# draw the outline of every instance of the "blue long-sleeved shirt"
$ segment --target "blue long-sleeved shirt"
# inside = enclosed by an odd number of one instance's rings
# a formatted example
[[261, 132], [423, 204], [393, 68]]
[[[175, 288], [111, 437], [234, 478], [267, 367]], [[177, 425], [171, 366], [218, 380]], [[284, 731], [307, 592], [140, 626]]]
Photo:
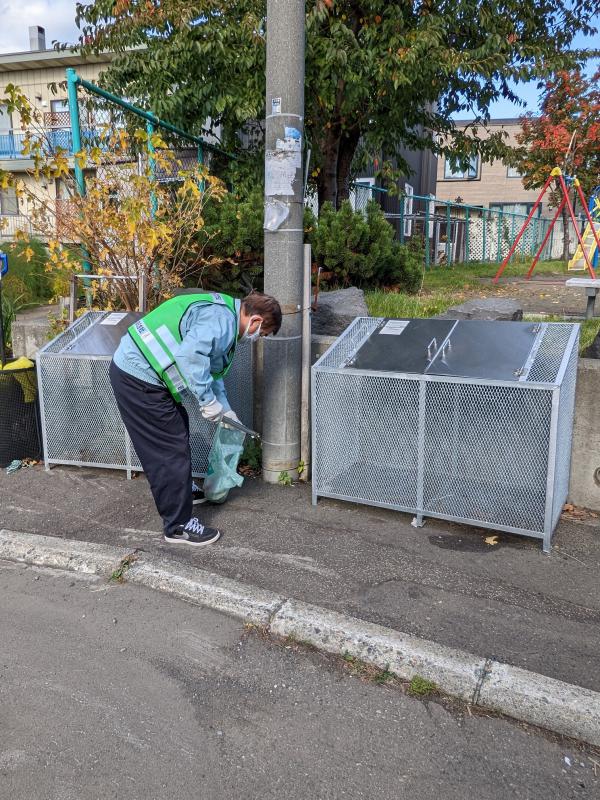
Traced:
[[[236, 314], [235, 318], [229, 309], [220, 304], [200, 302], [192, 304], [183, 317], [181, 323], [182, 341], [173, 355], [180, 371], [187, 382], [189, 387], [201, 406], [208, 404], [216, 398], [226, 410], [230, 409], [222, 379], [214, 380], [211, 373], [220, 373], [226, 367], [226, 356], [238, 332], [240, 308], [240, 300], [235, 301]], [[163, 383], [128, 333], [122, 339], [113, 357], [113, 361], [120, 369], [141, 380], [154, 385], [159, 385]]]

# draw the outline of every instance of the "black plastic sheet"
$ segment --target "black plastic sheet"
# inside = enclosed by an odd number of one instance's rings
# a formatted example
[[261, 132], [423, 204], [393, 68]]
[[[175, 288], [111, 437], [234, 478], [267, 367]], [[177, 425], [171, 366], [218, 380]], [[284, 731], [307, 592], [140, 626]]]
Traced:
[[0, 467], [4, 468], [14, 460], [27, 458], [40, 459], [41, 450], [36, 369], [32, 367], [18, 370], [0, 370]]

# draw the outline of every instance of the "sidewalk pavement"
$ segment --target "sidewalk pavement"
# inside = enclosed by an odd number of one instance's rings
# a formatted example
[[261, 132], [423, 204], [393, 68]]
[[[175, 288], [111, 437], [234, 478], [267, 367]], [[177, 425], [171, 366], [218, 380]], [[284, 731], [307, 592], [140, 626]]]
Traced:
[[97, 576], [0, 562], [0, 639], [3, 643], [0, 690], [4, 736], [0, 752], [3, 797], [22, 800], [41, 797], [65, 800], [165, 800], [171, 798], [278, 800], [365, 798], [427, 800], [463, 800], [467, 794], [485, 800], [595, 798], [600, 784], [596, 755], [587, 748], [481, 712], [469, 716], [456, 706], [412, 699], [393, 685], [385, 686], [353, 676], [352, 669], [319, 654], [275, 643], [244, 630], [240, 621], [138, 586], [110, 583]]
[[323, 499], [312, 508], [309, 486], [272, 487], [249, 478], [224, 506], [199, 506], [201, 519], [224, 530], [223, 541], [195, 553], [165, 544], [144, 475], [128, 482], [122, 472], [59, 467], [47, 473], [41, 468], [22, 470], [12, 476], [0, 475], [0, 527], [9, 529], [141, 549], [311, 603], [598, 691], [600, 679], [596, 666], [600, 643], [600, 593], [597, 586], [600, 567], [600, 530], [588, 524], [563, 520], [555, 536], [551, 555], [544, 555], [538, 541], [499, 533], [495, 546], [484, 541], [492, 533], [429, 519], [423, 529], [411, 528], [409, 515]]

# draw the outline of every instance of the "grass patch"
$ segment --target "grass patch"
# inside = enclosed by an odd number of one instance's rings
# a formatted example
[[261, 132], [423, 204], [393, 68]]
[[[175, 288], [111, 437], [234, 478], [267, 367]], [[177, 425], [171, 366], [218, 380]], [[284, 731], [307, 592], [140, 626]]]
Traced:
[[[407, 318], [425, 318], [435, 316], [442, 313], [452, 306], [462, 303], [471, 297], [483, 294], [490, 295], [502, 291], [502, 284], [497, 287], [489, 282], [497, 272], [498, 264], [478, 262], [467, 265], [462, 264], [451, 267], [439, 266], [424, 272], [422, 288], [419, 293], [413, 295], [401, 292], [371, 291], [365, 292], [365, 297], [370, 316], [378, 317]], [[580, 354], [590, 346], [600, 331], [600, 318], [581, 321], [580, 342], [579, 350]], [[544, 275], [553, 275], [565, 273], [563, 261], [546, 261], [537, 265], [535, 274]], [[509, 265], [502, 277], [524, 277], [530, 264], [529, 260]], [[562, 316], [541, 314], [529, 314], [524, 317], [531, 321], [570, 322], [574, 320]]]
[[[499, 264], [486, 262], [475, 262], [448, 267], [444, 266], [434, 267], [424, 272], [421, 290], [416, 295], [400, 292], [371, 291], [364, 294], [371, 316], [419, 318], [435, 316], [477, 294], [492, 294], [503, 291], [503, 285], [496, 286], [490, 283], [498, 270]], [[540, 263], [536, 269], [536, 274], [554, 274], [564, 272], [563, 261], [547, 261]], [[524, 277], [531, 262], [527, 261], [509, 264], [502, 277]]]
[[408, 686], [407, 690], [409, 694], [415, 697], [423, 698], [431, 695], [437, 692], [437, 687], [435, 683], [424, 678], [418, 675], [414, 675]]
[[389, 667], [382, 669], [364, 662], [349, 653], [345, 651], [342, 656], [347, 669], [351, 675], [373, 682], [379, 685], [383, 685], [388, 683], [396, 678], [395, 674], [389, 670]]
[[579, 350], [580, 354], [591, 345], [597, 335], [600, 331], [600, 318], [593, 318], [595, 319], [586, 320], [581, 323], [580, 337]]

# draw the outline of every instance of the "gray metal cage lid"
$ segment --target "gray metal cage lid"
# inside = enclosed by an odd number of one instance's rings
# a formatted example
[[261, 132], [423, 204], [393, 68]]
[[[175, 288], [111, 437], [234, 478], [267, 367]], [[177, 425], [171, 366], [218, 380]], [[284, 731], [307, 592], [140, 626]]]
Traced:
[[443, 378], [521, 384], [560, 384], [569, 355], [576, 343], [579, 325], [575, 323], [519, 322], [473, 320], [401, 319], [358, 317], [317, 362], [312, 369], [329, 369], [369, 373], [385, 373], [437, 379]]
[[113, 355], [127, 329], [143, 315], [139, 312], [108, 311], [110, 312], [88, 311], [75, 321], [64, 331], [47, 344], [40, 352], [40, 356], [51, 355], [103, 356], [108, 357]]
[[525, 375], [532, 360], [531, 356], [543, 332], [543, 325], [539, 323], [511, 323], [507, 322], [423, 319], [384, 319], [361, 346], [347, 366], [380, 371], [438, 375], [496, 380], [518, 380]]

